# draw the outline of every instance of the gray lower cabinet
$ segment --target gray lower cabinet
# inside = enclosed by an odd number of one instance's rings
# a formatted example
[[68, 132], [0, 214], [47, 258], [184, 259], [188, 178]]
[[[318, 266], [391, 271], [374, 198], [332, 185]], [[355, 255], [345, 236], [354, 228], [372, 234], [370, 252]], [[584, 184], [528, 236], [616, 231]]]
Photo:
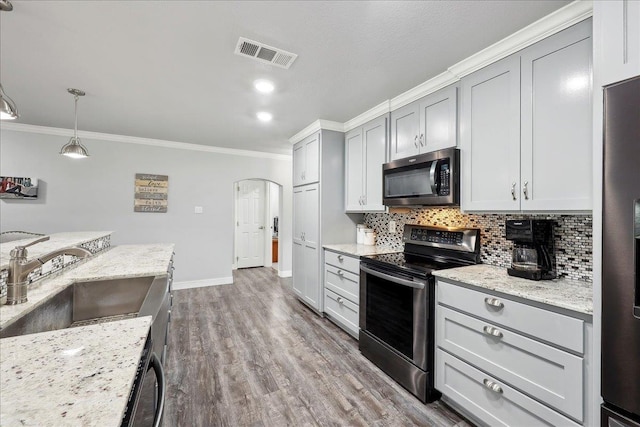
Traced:
[[591, 417], [586, 415], [588, 397], [585, 373], [589, 365], [588, 329], [590, 325], [581, 319], [530, 305], [482, 290], [472, 289], [438, 278], [436, 288], [436, 359], [435, 378], [436, 388], [443, 393], [443, 398], [478, 423], [487, 425], [522, 426], [526, 425], [573, 426], [581, 425]]
[[324, 278], [325, 276], [324, 290], [324, 310], [327, 317], [351, 335], [357, 339], [359, 332], [359, 258], [340, 253], [335, 252], [325, 249]]

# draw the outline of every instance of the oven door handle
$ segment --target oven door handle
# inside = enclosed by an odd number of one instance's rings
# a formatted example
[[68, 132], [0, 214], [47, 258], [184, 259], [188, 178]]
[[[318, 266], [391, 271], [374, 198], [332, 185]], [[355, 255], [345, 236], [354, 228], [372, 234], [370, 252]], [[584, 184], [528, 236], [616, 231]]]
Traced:
[[148, 370], [153, 369], [155, 373], [157, 382], [157, 396], [156, 409], [153, 422], [153, 427], [159, 427], [161, 422], [163, 413], [166, 389], [165, 377], [163, 367], [158, 356], [153, 352], [149, 361]]
[[425, 289], [426, 282], [414, 280], [409, 280], [396, 277], [361, 265], [360, 269], [366, 273], [371, 275], [400, 285], [414, 288], [419, 289]]

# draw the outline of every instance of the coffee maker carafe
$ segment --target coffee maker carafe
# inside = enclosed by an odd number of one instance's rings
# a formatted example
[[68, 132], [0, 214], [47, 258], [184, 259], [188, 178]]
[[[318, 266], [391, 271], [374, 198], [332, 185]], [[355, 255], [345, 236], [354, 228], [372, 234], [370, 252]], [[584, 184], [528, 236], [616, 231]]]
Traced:
[[534, 280], [546, 280], [556, 278], [554, 243], [553, 220], [506, 220], [506, 239], [513, 241], [513, 247], [511, 267], [507, 269], [509, 275]]

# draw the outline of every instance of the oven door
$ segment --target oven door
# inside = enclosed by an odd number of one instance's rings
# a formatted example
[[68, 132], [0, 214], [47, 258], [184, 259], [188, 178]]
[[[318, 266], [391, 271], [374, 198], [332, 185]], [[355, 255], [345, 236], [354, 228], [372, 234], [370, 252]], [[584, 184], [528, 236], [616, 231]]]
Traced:
[[428, 331], [430, 294], [434, 287], [429, 284], [432, 278], [425, 280], [400, 273], [384, 271], [361, 261], [360, 306], [359, 325], [362, 333], [366, 333], [388, 349], [410, 362], [423, 371], [428, 370], [431, 357], [428, 351], [428, 345], [431, 340]]

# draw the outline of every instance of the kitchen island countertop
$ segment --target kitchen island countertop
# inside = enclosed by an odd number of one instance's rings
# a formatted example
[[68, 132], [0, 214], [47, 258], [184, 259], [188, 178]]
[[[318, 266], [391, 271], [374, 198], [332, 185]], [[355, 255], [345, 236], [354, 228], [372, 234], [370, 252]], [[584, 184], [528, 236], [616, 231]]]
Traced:
[[2, 401], [0, 408], [0, 418], [4, 427], [21, 426], [109, 426], [118, 427], [121, 423], [137, 368], [151, 324], [151, 316], [2, 339], [0, 343], [0, 393]]
[[446, 279], [480, 288], [487, 289], [556, 307], [591, 316], [593, 312], [592, 283], [561, 278], [559, 279], [535, 281], [517, 277], [509, 276], [506, 268], [483, 264], [434, 271], [433, 275], [439, 278]]

